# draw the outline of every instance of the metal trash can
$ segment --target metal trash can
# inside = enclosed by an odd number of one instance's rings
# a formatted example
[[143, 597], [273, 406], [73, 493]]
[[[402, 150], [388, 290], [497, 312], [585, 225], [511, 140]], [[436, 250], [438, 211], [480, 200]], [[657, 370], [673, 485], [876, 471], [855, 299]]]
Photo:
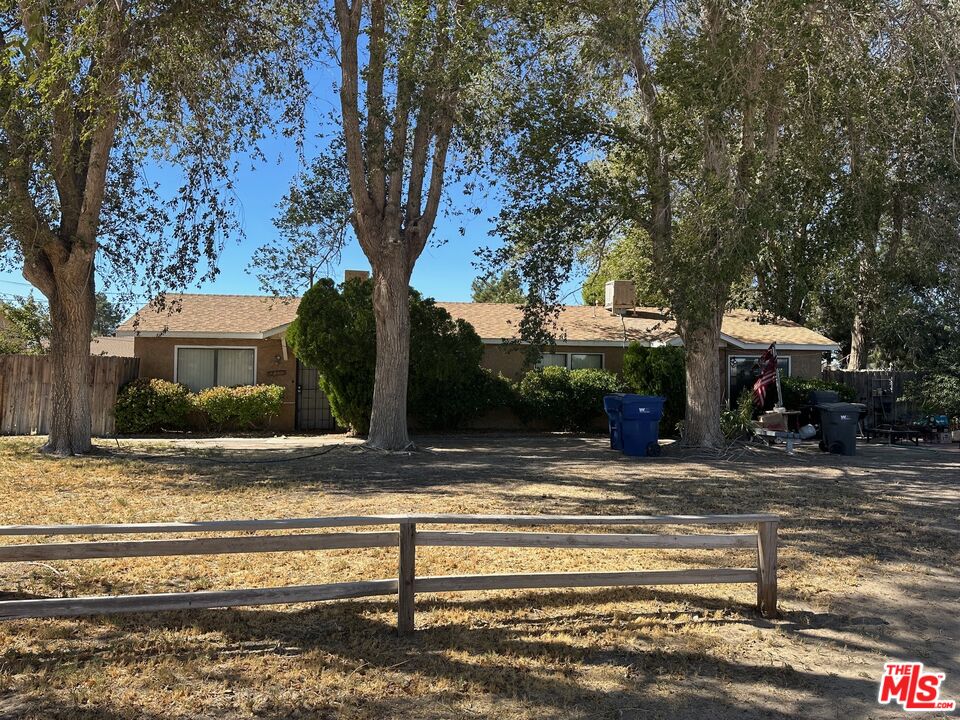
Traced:
[[608, 424], [611, 448], [619, 451], [623, 451], [623, 446], [621, 408], [625, 393], [615, 393], [604, 396], [604, 409], [608, 417]]
[[822, 439], [820, 443], [820, 448], [831, 453], [851, 456], [856, 454], [856, 441], [858, 425], [861, 415], [865, 410], [865, 406], [860, 404], [840, 402], [822, 403], [816, 406], [820, 418]]
[[625, 394], [621, 404], [621, 425], [623, 452], [629, 456], [659, 456], [661, 451], [658, 440], [659, 422], [662, 417], [665, 398], [660, 396], [646, 396]]

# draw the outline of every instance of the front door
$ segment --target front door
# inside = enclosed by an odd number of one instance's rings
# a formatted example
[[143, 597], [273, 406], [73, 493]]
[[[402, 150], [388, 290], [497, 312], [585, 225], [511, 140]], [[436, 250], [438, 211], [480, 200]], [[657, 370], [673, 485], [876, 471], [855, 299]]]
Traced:
[[336, 423], [332, 415], [328, 399], [319, 385], [317, 369], [304, 366], [298, 359], [297, 364], [297, 430], [306, 432], [311, 431], [331, 431], [336, 429]]

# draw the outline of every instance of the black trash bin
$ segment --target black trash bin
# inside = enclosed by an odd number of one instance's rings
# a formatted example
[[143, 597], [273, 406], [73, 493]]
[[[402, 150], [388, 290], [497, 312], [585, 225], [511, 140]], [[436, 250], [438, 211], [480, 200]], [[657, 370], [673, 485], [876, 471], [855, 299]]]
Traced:
[[820, 444], [821, 449], [835, 454], [856, 455], [856, 441], [858, 425], [861, 415], [865, 410], [865, 406], [860, 404], [841, 402], [820, 403], [816, 407], [819, 414], [821, 434], [822, 438]]

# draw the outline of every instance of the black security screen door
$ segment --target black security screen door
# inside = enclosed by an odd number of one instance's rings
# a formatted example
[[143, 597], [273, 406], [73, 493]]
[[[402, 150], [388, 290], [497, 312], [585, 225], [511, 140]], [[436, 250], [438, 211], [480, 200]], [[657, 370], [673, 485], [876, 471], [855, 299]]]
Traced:
[[319, 385], [317, 370], [302, 365], [298, 359], [297, 366], [297, 431], [331, 431], [337, 428], [336, 423], [332, 415], [328, 400]]

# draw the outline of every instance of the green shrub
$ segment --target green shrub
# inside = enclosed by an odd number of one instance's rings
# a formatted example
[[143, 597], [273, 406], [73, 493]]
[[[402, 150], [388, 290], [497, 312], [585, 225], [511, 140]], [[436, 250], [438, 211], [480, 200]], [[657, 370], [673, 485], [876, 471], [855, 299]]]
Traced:
[[852, 402], [857, 400], [856, 391], [851, 387], [840, 383], [814, 378], [809, 378], [794, 376], [781, 377], [781, 385], [784, 407], [791, 410], [796, 410], [807, 404], [809, 394], [811, 390], [832, 390], [837, 392], [841, 401]]
[[741, 394], [732, 410], [723, 410], [720, 417], [721, 429], [725, 437], [730, 440], [739, 439], [750, 434], [756, 410], [751, 389], [745, 389]]
[[[318, 369], [319, 382], [330, 403], [332, 413], [340, 425], [361, 434], [368, 433], [372, 405], [376, 356], [376, 340], [371, 281], [354, 279], [337, 286], [330, 280], [321, 280], [305, 293], [299, 306], [297, 317], [288, 329], [287, 340], [302, 362]], [[410, 355], [407, 410], [413, 424], [420, 429], [453, 429], [495, 405], [504, 393], [504, 382], [479, 367], [483, 352], [482, 341], [470, 324], [460, 320], [454, 320], [447, 311], [410, 289]]]
[[633, 391], [639, 394], [665, 397], [664, 414], [661, 423], [662, 432], [672, 432], [685, 417], [685, 352], [683, 347], [675, 346], [647, 347], [633, 342], [625, 352], [622, 374], [625, 381]]
[[192, 407], [190, 394], [187, 386], [158, 379], [139, 378], [129, 383], [120, 390], [114, 409], [117, 433], [139, 433], [163, 430], [184, 429], [187, 425], [187, 419]]
[[193, 396], [194, 407], [201, 412], [211, 425], [218, 430], [242, 430], [262, 428], [269, 420], [280, 412], [283, 403], [284, 389], [276, 385], [256, 385], [254, 386], [222, 387], [208, 388]]
[[960, 376], [954, 374], [940, 373], [934, 373], [920, 380], [909, 382], [905, 389], [905, 399], [918, 403], [924, 412], [936, 415], [944, 414], [953, 417], [960, 416]]
[[515, 411], [524, 423], [539, 422], [550, 428], [575, 431], [581, 431], [589, 429], [594, 420], [603, 414], [603, 395], [624, 390], [624, 383], [612, 373], [594, 369], [568, 370], [562, 367], [548, 367], [532, 370], [525, 374], [516, 387]]

